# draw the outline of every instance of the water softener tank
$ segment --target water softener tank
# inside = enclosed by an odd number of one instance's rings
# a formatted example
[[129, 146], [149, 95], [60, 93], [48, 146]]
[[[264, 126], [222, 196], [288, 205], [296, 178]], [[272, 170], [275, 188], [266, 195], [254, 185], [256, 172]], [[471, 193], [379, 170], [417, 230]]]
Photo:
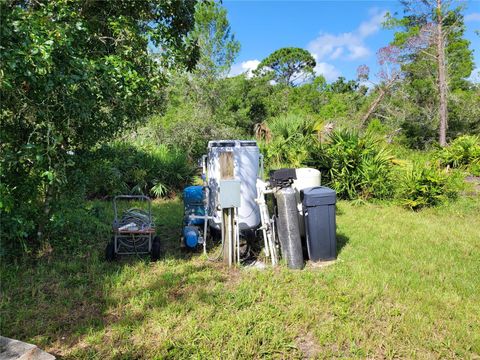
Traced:
[[294, 188], [289, 187], [278, 189], [275, 193], [278, 213], [278, 217], [276, 222], [277, 226], [278, 237], [281, 245], [282, 257], [286, 259], [288, 268], [293, 269], [302, 269], [304, 266], [303, 252], [299, 228], [297, 205]]
[[238, 208], [239, 224], [240, 230], [253, 229], [259, 226], [260, 220], [260, 214], [258, 205], [255, 201], [257, 196], [256, 185], [256, 181], [259, 175], [260, 157], [260, 151], [255, 141], [230, 140], [218, 140], [208, 142], [208, 147], [207, 180], [210, 191], [210, 202], [209, 206], [211, 215], [215, 218], [209, 224], [219, 230], [221, 222], [221, 211], [219, 208], [219, 188], [220, 180], [240, 180], [240, 207]]

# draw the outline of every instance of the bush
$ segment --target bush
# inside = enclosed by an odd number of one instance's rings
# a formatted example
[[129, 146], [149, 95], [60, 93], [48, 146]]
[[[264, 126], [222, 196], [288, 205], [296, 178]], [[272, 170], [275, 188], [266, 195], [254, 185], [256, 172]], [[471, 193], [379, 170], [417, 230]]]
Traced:
[[81, 155], [83, 160], [79, 169], [72, 173], [70, 177], [73, 182], [78, 179], [83, 179], [84, 192], [88, 198], [100, 198], [120, 194], [143, 194], [158, 197], [169, 196], [182, 189], [184, 185], [191, 181], [195, 168], [188, 162], [186, 154], [176, 149], [170, 149], [163, 145], [155, 146], [146, 146], [142, 148], [125, 143], [114, 143], [109, 145], [105, 145], [93, 152]]
[[372, 133], [376, 133], [376, 134], [385, 136], [391, 129], [380, 121], [378, 118], [373, 118], [368, 124], [367, 128], [367, 132]]
[[392, 166], [393, 168], [392, 158], [386, 149], [381, 146], [378, 140], [368, 133], [362, 136], [356, 132], [343, 130], [333, 131], [326, 143], [321, 145], [317, 152], [312, 154], [313, 164], [319, 168], [324, 176], [325, 183], [335, 189], [339, 198], [350, 199], [368, 199], [372, 198], [385, 199], [393, 196]]
[[480, 175], [479, 169], [480, 165], [480, 136], [465, 135], [457, 138], [449, 146], [444, 148], [439, 151], [437, 156], [443, 166], [448, 166], [454, 168], [461, 168], [469, 170], [476, 175]]
[[84, 202], [81, 198], [77, 199], [69, 197], [64, 197], [55, 203], [49, 220], [46, 227], [46, 233], [48, 240], [48, 248], [53, 249], [57, 252], [67, 253], [71, 256], [76, 255], [81, 248], [83, 252], [87, 248], [98, 248], [98, 244], [103, 244], [111, 236], [111, 224], [114, 218], [109, 214], [105, 213], [105, 207], [91, 202]]
[[[5, 170], [0, 156], [0, 260], [23, 253], [29, 253], [32, 249], [31, 244], [36, 232], [39, 215], [41, 214], [42, 204], [40, 200], [41, 188], [39, 185], [38, 177], [28, 176], [29, 172], [20, 172], [17, 168]], [[19, 177], [22, 181], [17, 181]]]
[[202, 113], [195, 113], [194, 109], [189, 109], [179, 112], [169, 113], [162, 117], [156, 117], [152, 118], [147, 126], [141, 130], [143, 136], [152, 142], [163, 144], [173, 148], [180, 148], [187, 156], [191, 160], [196, 160], [206, 153], [208, 140], [224, 139], [241, 138], [245, 137], [245, 133], [240, 129], [232, 124], [226, 124], [224, 119], [213, 118]]
[[421, 165], [415, 164], [404, 172], [403, 178], [400, 184], [398, 196], [401, 204], [413, 210], [418, 210], [422, 208], [440, 205], [445, 203], [450, 199], [454, 199], [458, 194], [458, 189], [455, 183], [455, 177], [449, 175], [437, 167], [432, 165]]
[[309, 152], [315, 140], [313, 133], [313, 120], [294, 114], [286, 115], [273, 118], [266, 122], [266, 126], [272, 138], [268, 141], [264, 140], [259, 142], [259, 146], [264, 154], [267, 166], [271, 168], [288, 167], [300, 167], [306, 164], [309, 157]]

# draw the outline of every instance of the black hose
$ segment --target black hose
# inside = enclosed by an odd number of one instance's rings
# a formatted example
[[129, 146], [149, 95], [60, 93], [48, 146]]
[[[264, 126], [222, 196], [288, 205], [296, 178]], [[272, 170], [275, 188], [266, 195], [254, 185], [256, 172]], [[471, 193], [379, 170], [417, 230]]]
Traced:
[[[119, 227], [124, 226], [130, 223], [134, 223], [139, 229], [143, 229], [153, 227], [153, 223], [150, 220], [150, 216], [144, 210], [132, 208], [125, 211], [122, 215], [120, 222]], [[132, 239], [132, 243], [135, 254], [138, 259], [142, 260], [138, 252], [137, 244], [137, 240], [133, 234]], [[131, 246], [130, 244], [126, 246]]]

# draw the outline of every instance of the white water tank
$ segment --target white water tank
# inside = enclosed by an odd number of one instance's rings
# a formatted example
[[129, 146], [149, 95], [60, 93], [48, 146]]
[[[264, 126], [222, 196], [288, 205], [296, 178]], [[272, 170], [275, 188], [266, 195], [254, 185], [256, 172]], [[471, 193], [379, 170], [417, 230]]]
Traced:
[[292, 187], [294, 188], [297, 202], [297, 207], [299, 220], [299, 224], [300, 232], [301, 236], [305, 236], [305, 232], [303, 214], [302, 202], [300, 198], [300, 191], [306, 188], [320, 186], [321, 184], [321, 174], [319, 170], [311, 168], [299, 168], [295, 170], [297, 179], [293, 181]]
[[256, 181], [259, 176], [260, 160], [260, 152], [258, 147], [256, 141], [234, 140], [216, 140], [208, 142], [207, 167], [207, 181], [210, 191], [210, 215], [214, 216], [213, 221], [210, 221], [210, 225], [220, 229], [221, 221], [221, 210], [218, 210], [219, 202], [218, 196], [220, 180], [231, 180], [235, 179], [240, 181], [240, 207], [238, 208], [239, 220], [239, 226], [241, 230], [254, 229], [258, 227], [260, 223], [260, 214], [258, 205], [255, 201], [257, 196], [256, 185]]

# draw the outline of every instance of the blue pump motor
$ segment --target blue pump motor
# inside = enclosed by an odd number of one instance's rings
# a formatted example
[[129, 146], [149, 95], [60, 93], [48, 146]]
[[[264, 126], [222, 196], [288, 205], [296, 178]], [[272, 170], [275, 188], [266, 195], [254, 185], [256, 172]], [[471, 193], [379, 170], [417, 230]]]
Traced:
[[189, 215], [197, 215], [201, 216], [205, 215], [204, 194], [202, 186], [189, 186], [184, 189], [183, 194], [184, 207], [185, 217], [185, 225], [201, 225], [204, 223], [204, 219], [193, 219], [189, 218]]
[[183, 229], [183, 238], [186, 246], [190, 248], [195, 248], [198, 244], [199, 236], [199, 232], [197, 227], [193, 226], [185, 226]]
[[184, 227], [182, 232], [184, 243], [188, 248], [193, 249], [199, 244], [200, 236], [200, 232], [199, 227], [204, 225], [204, 219], [193, 218], [192, 215], [203, 216], [205, 215], [204, 193], [203, 186], [188, 186], [183, 190], [184, 212]]

